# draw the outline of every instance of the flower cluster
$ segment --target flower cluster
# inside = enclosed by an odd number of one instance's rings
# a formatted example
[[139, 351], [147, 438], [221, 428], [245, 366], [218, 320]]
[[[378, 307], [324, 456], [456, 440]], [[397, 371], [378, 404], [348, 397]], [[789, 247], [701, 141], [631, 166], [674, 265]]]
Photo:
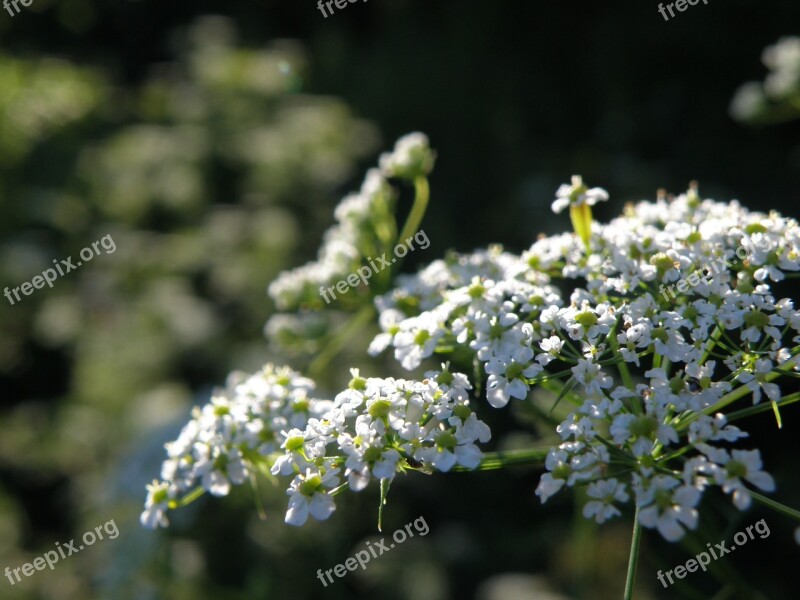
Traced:
[[734, 97], [730, 110], [733, 117], [744, 122], [780, 122], [800, 117], [800, 37], [793, 36], [780, 39], [776, 44], [766, 47], [761, 59], [770, 72], [763, 83], [757, 82], [748, 82], [741, 86]]
[[332, 402], [311, 398], [314, 383], [288, 368], [278, 368], [268, 363], [260, 372], [250, 375], [232, 373], [225, 389], [216, 390], [209, 403], [193, 411], [193, 417], [183, 429], [176, 440], [166, 445], [168, 459], [163, 462], [160, 480], [149, 486], [145, 509], [141, 516], [141, 523], [148, 527], [167, 526], [167, 508], [179, 506], [186, 497], [190, 498], [200, 489], [216, 496], [227, 496], [232, 484], [242, 484], [254, 471], [254, 467], [262, 458], [275, 454], [284, 442], [286, 429], [305, 427], [310, 417], [319, 416], [330, 408]]
[[287, 368], [278, 369], [268, 364], [262, 372], [231, 382], [227, 390], [216, 393], [208, 404], [196, 412], [177, 440], [166, 445], [168, 457], [162, 467], [161, 480], [150, 485], [141, 523], [148, 527], [167, 526], [166, 510], [182, 505], [182, 500], [202, 490], [216, 496], [228, 495], [232, 484], [240, 484], [262, 467], [276, 476], [292, 476], [286, 493], [290, 496], [286, 523], [302, 526], [310, 515], [319, 520], [327, 519], [334, 509], [333, 495], [339, 491], [341, 469], [351, 491], [361, 491], [373, 480], [389, 483], [397, 473], [409, 469], [447, 472], [456, 465], [471, 469], [478, 465], [483, 455], [475, 442], [485, 443], [491, 438], [489, 428], [476, 417], [469, 404], [470, 383], [465, 375], [444, 370], [428, 372], [422, 382], [361, 377], [355, 368], [349, 386], [331, 402], [308, 397], [314, 383]]
[[[291, 498], [285, 522], [295, 525], [303, 525], [309, 513], [317, 519], [325, 519], [333, 509], [332, 495], [323, 488], [339, 485], [338, 474], [342, 467], [350, 490], [360, 492], [373, 480], [389, 484], [397, 473], [409, 469], [446, 472], [456, 465], [471, 469], [479, 464], [482, 454], [475, 442], [486, 442], [491, 438], [489, 428], [477, 418], [469, 405], [469, 383], [465, 375], [450, 372], [445, 365], [444, 370], [428, 372], [422, 381], [415, 381], [361, 377], [358, 370], [354, 368], [348, 388], [336, 396], [333, 407], [323, 417], [310, 419], [305, 429], [294, 429], [288, 432], [283, 447], [287, 452], [273, 463], [273, 475], [295, 475], [289, 490]], [[309, 479], [319, 483], [315, 486], [307, 486]], [[332, 447], [337, 454], [327, 454]]]
[[[412, 371], [437, 354], [451, 358], [440, 370], [426, 372], [422, 380], [362, 377], [354, 368], [347, 388], [330, 401], [311, 399], [312, 382], [287, 369], [266, 368], [263, 373], [236, 379], [201, 410], [168, 449], [161, 480], [150, 487], [142, 522], [150, 526], [165, 525], [165, 509], [180, 505], [198, 489], [220, 496], [257, 469], [275, 477], [289, 477], [287, 523], [301, 525], [310, 517], [326, 519], [335, 508], [333, 497], [347, 488], [358, 493], [375, 479], [383, 495], [396, 474], [410, 470], [428, 472], [504, 464], [502, 453], [488, 459], [478, 446], [492, 436], [469, 402], [473, 384], [449, 365], [472, 365], [490, 407], [503, 408], [513, 398], [523, 402], [539, 386], [572, 405], [554, 430], [561, 442], [548, 450], [536, 493], [542, 502], [568, 487], [587, 485], [584, 516], [600, 523], [621, 514], [623, 505], [634, 504], [640, 525], [654, 529], [671, 542], [698, 526], [700, 500], [707, 490], [717, 486], [741, 511], [776, 487], [757, 450], [732, 447], [749, 436], [733, 422], [770, 408], [782, 427], [780, 407], [800, 399], [800, 394], [784, 395], [779, 379], [800, 376], [800, 313], [789, 299], [775, 299], [772, 285], [800, 273], [800, 225], [775, 213], [750, 212], [738, 204], [701, 199], [694, 184], [684, 195], [627, 205], [623, 215], [604, 225], [592, 221], [591, 206], [608, 199], [606, 190], [589, 187], [577, 176], [558, 189], [553, 211], [569, 209], [575, 232], [540, 237], [519, 256], [494, 246], [468, 254], [452, 253], [412, 275], [397, 275], [394, 288], [375, 297], [380, 329], [368, 349], [374, 356], [390, 348], [401, 367]], [[270, 289], [280, 306], [293, 307], [302, 289], [313, 287], [365, 255], [363, 229], [375, 226], [376, 206], [389, 197], [388, 177], [414, 180], [416, 191], [427, 191], [425, 177], [435, 161], [424, 135], [413, 134], [400, 140], [392, 154], [384, 155], [360, 194], [349, 198], [337, 209], [338, 224], [327, 237], [319, 261], [282, 277]], [[418, 194], [405, 229], [414, 228], [428, 194]], [[305, 312], [297, 338], [312, 330], [320, 312]], [[281, 315], [267, 331], [282, 336], [290, 315]], [[750, 397], [752, 406], [731, 412], [728, 406]], [[544, 452], [529, 452], [528, 459], [542, 460]]]
[[270, 284], [268, 291], [280, 310], [295, 310], [301, 306], [319, 302], [319, 288], [326, 286], [344, 277], [357, 268], [368, 254], [379, 255], [382, 242], [377, 233], [385, 229], [392, 215], [394, 192], [380, 171], [374, 168], [368, 172], [359, 192], [345, 197], [335, 210], [336, 223], [325, 233], [317, 260], [282, 274]]
[[393, 152], [380, 156], [380, 169], [370, 169], [359, 191], [345, 197], [334, 211], [336, 223], [325, 232], [317, 260], [283, 273], [270, 285], [268, 290], [279, 309], [289, 311], [296, 310], [302, 306], [320, 307], [319, 288], [328, 286], [343, 278], [385, 251], [392, 245], [393, 213], [395, 193], [387, 178], [410, 179], [428, 174], [433, 167], [434, 154], [425, 135], [420, 133], [411, 133], [399, 139]]
[[[573, 234], [541, 238], [519, 257], [494, 248], [435, 262], [416, 275], [400, 278], [400, 286], [378, 299], [382, 330], [369, 349], [375, 354], [390, 346], [403, 368], [414, 369], [426, 358], [454, 347], [470, 349], [488, 377], [485, 391], [490, 405], [501, 408], [512, 398], [524, 399], [538, 382], [574, 403], [576, 407], [556, 429], [564, 442], [551, 450], [537, 493], [543, 502], [564, 487], [588, 483], [590, 500], [584, 514], [600, 522], [621, 513], [616, 506], [634, 499], [644, 526], [657, 528], [666, 539], [675, 540], [697, 523], [696, 505], [707, 486], [719, 485], [740, 510], [750, 505], [749, 486], [768, 492], [775, 488], [772, 478], [761, 470], [759, 451], [728, 450], [719, 446], [747, 435], [729, 423], [720, 409], [749, 393], [757, 404], [764, 396], [777, 407], [782, 392], [774, 380], [782, 373], [797, 371], [800, 314], [789, 299], [775, 300], [768, 285], [800, 269], [800, 229], [794, 220], [747, 211], [735, 202], [724, 204], [700, 199], [695, 189], [679, 197], [629, 206], [623, 216], [606, 225], [596, 224], [588, 246]], [[589, 206], [607, 197], [603, 189], [590, 190], [576, 177], [572, 186], [562, 186], [553, 208]], [[729, 268], [672, 298], [656, 290], [722, 259]], [[556, 283], [575, 286], [566, 301]], [[740, 261], [742, 247], [752, 250]], [[635, 378], [632, 369], [645, 371]]]

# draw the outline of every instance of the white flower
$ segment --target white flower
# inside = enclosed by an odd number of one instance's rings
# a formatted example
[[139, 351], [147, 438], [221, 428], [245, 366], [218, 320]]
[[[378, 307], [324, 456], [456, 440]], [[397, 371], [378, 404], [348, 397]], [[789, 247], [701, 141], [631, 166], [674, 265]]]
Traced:
[[690, 443], [695, 444], [701, 442], [725, 440], [723, 441], [733, 442], [740, 438], [748, 437], [747, 433], [732, 425], [727, 425], [726, 417], [722, 413], [717, 413], [713, 418], [707, 415], [700, 415], [697, 420], [690, 424], [688, 439]]
[[545, 503], [549, 498], [560, 490], [565, 485], [567, 478], [571, 473], [568, 454], [564, 450], [555, 448], [550, 450], [545, 460], [545, 467], [550, 472], [543, 474], [535, 491], [536, 495], [540, 497], [541, 502]]
[[596, 499], [588, 502], [583, 509], [583, 516], [588, 519], [593, 518], [597, 523], [601, 523], [613, 517], [621, 514], [619, 510], [613, 503], [615, 501], [624, 503], [628, 501], [629, 496], [626, 490], [626, 486], [614, 478], [590, 483], [587, 489], [587, 496]]
[[739, 375], [738, 380], [749, 388], [753, 393], [753, 403], [758, 404], [761, 400], [762, 391], [765, 393], [770, 401], [777, 402], [781, 397], [780, 387], [774, 383], [766, 381], [766, 377], [773, 369], [772, 361], [768, 359], [757, 359], [754, 363], [753, 370], [744, 372]]
[[410, 370], [417, 368], [421, 363], [423, 359], [432, 355], [443, 332], [432, 313], [423, 313], [419, 317], [406, 320], [400, 326], [400, 331], [394, 336], [395, 357], [405, 369]]
[[542, 371], [542, 365], [533, 362], [533, 350], [529, 347], [520, 347], [506, 362], [499, 359], [493, 359], [487, 363], [485, 369], [490, 375], [487, 381], [487, 399], [493, 408], [501, 408], [506, 405], [511, 397], [523, 399], [527, 396], [530, 387], [525, 378], [533, 378]]
[[680, 481], [672, 477], [661, 475], [657, 475], [647, 483], [643, 483], [640, 479], [634, 478], [637, 504], [640, 508], [639, 520], [642, 525], [649, 528], [657, 528], [660, 534], [668, 541], [674, 542], [682, 538], [686, 529], [696, 529], [698, 521], [698, 513], [696, 507], [702, 494], [697, 488], [685, 485], [680, 485]]
[[733, 450], [729, 455], [726, 450], [715, 448], [702, 444], [700, 448], [712, 462], [719, 466], [713, 471], [717, 485], [721, 485], [724, 493], [733, 493], [733, 503], [740, 510], [746, 510], [751, 505], [751, 496], [744, 484], [743, 480], [764, 491], [770, 492], [775, 490], [775, 482], [771, 475], [762, 470], [763, 464], [758, 450], [745, 451], [741, 450]]
[[635, 456], [642, 456], [650, 453], [656, 441], [665, 446], [679, 442], [678, 434], [673, 427], [667, 423], [668, 407], [649, 402], [646, 406], [646, 413], [638, 416], [630, 413], [620, 413], [615, 416], [610, 427], [610, 432], [615, 443], [619, 445], [625, 445], [631, 449]]
[[590, 359], [579, 359], [577, 365], [571, 368], [573, 375], [577, 381], [583, 385], [587, 394], [591, 395], [596, 394], [602, 394], [602, 390], [609, 388], [613, 385], [613, 379], [603, 371], [601, 366]]
[[285, 519], [286, 524], [298, 526], [303, 525], [307, 520], [309, 514], [318, 520], [325, 520], [336, 510], [333, 498], [326, 490], [337, 486], [339, 482], [338, 473], [340, 469], [328, 469], [322, 476], [318, 470], [308, 468], [304, 474], [297, 474], [286, 493], [290, 498]]
[[556, 192], [557, 199], [552, 204], [551, 209], [557, 214], [563, 211], [563, 209], [569, 206], [579, 206], [586, 203], [589, 206], [593, 206], [598, 202], [608, 200], [609, 196], [607, 192], [601, 188], [596, 188], [588, 189], [584, 184], [580, 175], [573, 175], [571, 185], [562, 184]]
[[462, 421], [460, 417], [456, 416], [451, 417], [448, 421], [457, 427], [455, 434], [457, 441], [461, 444], [471, 443], [477, 440], [484, 444], [491, 439], [491, 430], [484, 422], [478, 419], [476, 413], [470, 413], [468, 417]]
[[390, 177], [411, 178], [427, 175], [432, 170], [435, 156], [430, 148], [428, 137], [424, 133], [415, 132], [402, 137], [397, 141], [393, 152], [381, 155], [379, 162], [380, 167], [384, 174]]
[[148, 493], [145, 504], [145, 508], [140, 517], [140, 523], [145, 527], [149, 529], [154, 529], [160, 526], [167, 527], [169, 523], [166, 514], [168, 508], [169, 496], [169, 487], [167, 483], [161, 483], [156, 480], [146, 486]]

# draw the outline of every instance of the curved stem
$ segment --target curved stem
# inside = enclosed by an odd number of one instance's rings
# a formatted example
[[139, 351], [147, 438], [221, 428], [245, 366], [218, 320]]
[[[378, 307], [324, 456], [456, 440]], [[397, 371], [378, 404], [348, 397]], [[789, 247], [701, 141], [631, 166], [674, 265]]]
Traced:
[[633, 600], [633, 592], [638, 563], [642, 529], [639, 519], [639, 508], [637, 505], [634, 517], [634, 522], [626, 582], [624, 596], [624, 600]]
[[398, 238], [397, 242], [401, 243], [416, 233], [427, 209], [430, 193], [428, 181], [425, 177], [418, 177], [414, 179], [415, 197], [412, 208]]
[[371, 304], [367, 304], [339, 331], [333, 339], [317, 357], [312, 362], [309, 366], [308, 371], [311, 377], [317, 376], [330, 362], [339, 352], [356, 332], [373, 318], [374, 314], [374, 308]]

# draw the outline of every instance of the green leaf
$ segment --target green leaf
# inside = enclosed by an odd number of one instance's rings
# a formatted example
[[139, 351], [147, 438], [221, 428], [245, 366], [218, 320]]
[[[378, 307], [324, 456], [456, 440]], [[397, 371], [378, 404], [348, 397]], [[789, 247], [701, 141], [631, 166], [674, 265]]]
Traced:
[[[572, 389], [576, 386], [578, 382], [573, 375], [566, 383], [561, 390], [556, 400], [550, 410], [548, 414], [552, 414], [555, 409], [559, 403], [566, 395], [570, 393]], [[552, 389], [547, 387], [546, 382], [541, 386], [547, 389]]]
[[771, 403], [773, 411], [775, 415], [778, 428], [782, 430], [782, 420], [779, 407], [776, 401], [772, 400]]
[[378, 515], [378, 530], [382, 532], [382, 525], [383, 509], [386, 504], [387, 500], [388, 493], [391, 483], [391, 479], [383, 478], [380, 482], [380, 497]]
[[577, 206], [574, 205], [570, 207], [570, 215], [573, 226], [575, 232], [584, 243], [588, 249], [591, 236], [592, 213], [590, 205], [584, 203]]

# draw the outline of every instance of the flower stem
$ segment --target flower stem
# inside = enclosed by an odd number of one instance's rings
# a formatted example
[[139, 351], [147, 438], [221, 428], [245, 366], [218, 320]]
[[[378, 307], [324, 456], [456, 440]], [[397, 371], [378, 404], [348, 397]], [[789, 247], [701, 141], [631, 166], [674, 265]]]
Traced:
[[[721, 397], [719, 401], [698, 412], [693, 413], [681, 422], [677, 430], [679, 433], [684, 430], [701, 415], [710, 415], [715, 413], [743, 397], [752, 394], [752, 390], [745, 384], [742, 385]], [[767, 374], [764, 378], [765, 382], [769, 382], [779, 377], [781, 373], [773, 372]]]
[[[623, 357], [616, 365], [624, 386], [630, 390], [635, 390], [634, 382], [629, 368]], [[610, 332], [608, 338], [613, 354], [621, 357], [618, 341], [616, 337], [616, 328]], [[632, 398], [631, 402], [634, 412], [638, 415], [642, 414], [642, 408], [636, 398]]]
[[800, 521], [800, 511], [794, 509], [772, 499], [762, 495], [752, 490], [748, 490], [753, 499], [783, 515], [791, 518]]
[[412, 236], [417, 232], [423, 218], [427, 209], [430, 192], [427, 178], [423, 177], [418, 177], [414, 179], [415, 195], [414, 203], [401, 232], [397, 242], [400, 243]]
[[637, 569], [639, 556], [639, 551], [641, 540], [642, 528], [639, 519], [639, 508], [637, 505], [634, 517], [634, 522], [626, 582], [624, 596], [624, 600], [633, 600], [633, 592]]
[[198, 486], [180, 499], [170, 500], [168, 504], [168, 509], [174, 509], [186, 506], [198, 499], [205, 493], [205, 489], [202, 486]]
[[357, 313], [352, 318], [336, 335], [320, 354], [313, 360], [308, 369], [309, 375], [313, 377], [317, 376], [340, 351], [355, 333], [356, 333], [373, 318], [375, 309], [371, 304], [367, 304]]
[[491, 452], [486, 452], [478, 466], [474, 469], [470, 469], [460, 466], [453, 467], [451, 471], [495, 470], [511, 466], [521, 466], [525, 465], [534, 466], [543, 466], [550, 448], [536, 448]]
[[[761, 404], [735, 411], [726, 415], [727, 421], [731, 422], [735, 420], [770, 410], [773, 406], [773, 403], [768, 404]], [[800, 391], [786, 396], [774, 403], [774, 404], [781, 407], [795, 403], [800, 401]]]

